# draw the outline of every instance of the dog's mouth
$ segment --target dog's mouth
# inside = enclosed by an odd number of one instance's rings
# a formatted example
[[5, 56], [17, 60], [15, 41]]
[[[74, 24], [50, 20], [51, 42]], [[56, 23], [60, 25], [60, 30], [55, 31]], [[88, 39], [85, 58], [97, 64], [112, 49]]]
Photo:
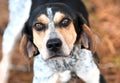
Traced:
[[47, 59], [50, 60], [55, 60], [60, 59], [64, 59], [70, 56], [63, 53], [51, 53], [49, 58]]
[[58, 59], [67, 58], [69, 56], [63, 55], [55, 55], [53, 56], [52, 56], [48, 59], [51, 60]]

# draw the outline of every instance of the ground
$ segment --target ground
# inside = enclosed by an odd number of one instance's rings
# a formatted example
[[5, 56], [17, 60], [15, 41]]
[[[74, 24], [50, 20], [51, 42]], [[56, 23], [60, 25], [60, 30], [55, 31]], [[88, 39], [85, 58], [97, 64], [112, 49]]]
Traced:
[[[120, 0], [82, 0], [84, 1], [89, 13], [89, 18], [92, 31], [96, 34], [97, 46], [97, 52], [100, 58], [100, 61], [99, 66], [103, 75], [104, 75], [106, 80], [107, 80], [107, 83], [120, 83], [120, 8]], [[17, 43], [14, 50], [12, 59], [13, 69], [12, 69], [10, 74], [9, 83], [32, 83], [32, 78], [33, 74], [32, 69], [32, 59], [30, 59], [30, 71], [27, 71], [28, 63], [25, 58], [22, 57], [24, 56], [21, 56], [17, 47], [18, 47], [19, 43]], [[4, 30], [7, 25], [8, 21], [8, 10], [7, 8], [8, 4], [7, 0], [0, 0], [0, 58], [2, 57], [1, 50], [1, 45], [2, 37]]]

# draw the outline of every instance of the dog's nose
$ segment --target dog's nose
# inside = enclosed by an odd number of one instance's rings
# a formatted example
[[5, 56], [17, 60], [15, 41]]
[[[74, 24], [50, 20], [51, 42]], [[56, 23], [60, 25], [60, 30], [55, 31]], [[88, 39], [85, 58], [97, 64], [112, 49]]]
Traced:
[[49, 39], [46, 46], [47, 46], [48, 50], [56, 52], [57, 51], [61, 48], [62, 44], [61, 40], [57, 38], [53, 39]]

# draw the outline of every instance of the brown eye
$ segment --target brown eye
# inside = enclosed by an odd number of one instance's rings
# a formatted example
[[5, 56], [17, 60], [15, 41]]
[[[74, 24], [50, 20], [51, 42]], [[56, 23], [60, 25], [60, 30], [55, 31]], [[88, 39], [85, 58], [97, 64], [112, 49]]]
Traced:
[[41, 23], [35, 23], [34, 26], [37, 31], [40, 31], [45, 29], [45, 25]]
[[64, 18], [61, 22], [60, 25], [64, 27], [67, 27], [71, 22], [72, 21], [68, 18]]

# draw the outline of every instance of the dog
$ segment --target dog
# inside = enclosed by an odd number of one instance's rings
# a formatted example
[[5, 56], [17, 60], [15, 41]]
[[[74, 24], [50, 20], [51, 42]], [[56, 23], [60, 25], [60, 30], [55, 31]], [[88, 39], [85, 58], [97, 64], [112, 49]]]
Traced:
[[[20, 49], [23, 54], [23, 55], [27, 55], [28, 58], [34, 57], [34, 78], [33, 83], [64, 83], [71, 82], [72, 77], [73, 78], [71, 73], [72, 73], [79, 78], [81, 78], [84, 82], [89, 83], [100, 83], [100, 72], [94, 61], [92, 57], [88, 57], [88, 62], [87, 62], [89, 65], [84, 68], [85, 70], [88, 66], [88, 71], [84, 71], [88, 73], [83, 73], [81, 65], [80, 67], [81, 62], [83, 62], [82, 66], [84, 67], [85, 64], [87, 60], [84, 59], [85, 55], [93, 55], [95, 52], [95, 38], [93, 33], [89, 27], [88, 13], [85, 7], [85, 6], [81, 0], [32, 0], [32, 5], [29, 18], [25, 24], [25, 27], [23, 28], [21, 41], [20, 45]], [[36, 72], [36, 66], [39, 67], [38, 72]], [[92, 74], [96, 77], [95, 78], [91, 78]], [[36, 79], [41, 79], [37, 82]], [[93, 53], [89, 53], [89, 49], [91, 52]], [[87, 74], [89, 73], [87, 72], [93, 72], [91, 73]], [[82, 60], [79, 58], [83, 58]]]

